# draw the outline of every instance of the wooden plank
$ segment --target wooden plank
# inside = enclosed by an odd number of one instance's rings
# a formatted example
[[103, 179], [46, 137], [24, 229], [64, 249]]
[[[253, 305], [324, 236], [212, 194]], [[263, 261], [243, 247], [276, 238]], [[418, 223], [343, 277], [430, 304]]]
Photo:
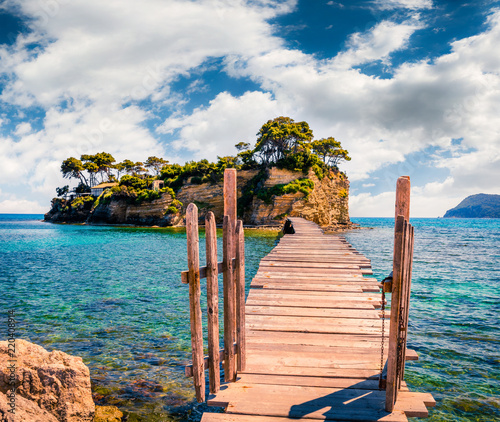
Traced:
[[309, 297], [328, 298], [340, 298], [348, 300], [359, 300], [363, 301], [368, 300], [375, 300], [380, 301], [382, 297], [381, 294], [374, 294], [352, 291], [336, 291], [332, 292], [324, 291], [319, 292], [311, 291], [306, 291], [290, 289], [278, 289], [276, 290], [268, 288], [264, 289], [258, 288], [260, 289], [251, 289], [249, 293], [252, 297], [257, 296], [261, 296], [270, 297], [275, 296], [282, 297], [299, 296], [303, 298]]
[[[351, 292], [362, 293], [364, 288], [356, 285], [336, 284], [316, 284], [290, 283], [286, 283], [286, 281], [280, 282], [266, 282], [252, 281], [250, 286], [254, 288], [259, 288], [275, 290], [284, 290], [309, 291], [341, 292]], [[375, 291], [379, 291], [378, 287]]]
[[[287, 274], [296, 275], [299, 273], [303, 275], [312, 276], [328, 277], [333, 276], [341, 277], [346, 275], [349, 276], [356, 276], [371, 275], [372, 273], [371, 269], [353, 268], [313, 268], [303, 267], [289, 268], [285, 267], [273, 266], [270, 265], [268, 266], [260, 264], [259, 271], [273, 273]], [[285, 270], [283, 271], [283, 267]]]
[[346, 388], [371, 389], [378, 389], [378, 381], [374, 379], [361, 380], [357, 378], [335, 378], [323, 377], [301, 376], [297, 376], [258, 374], [241, 374], [239, 377], [239, 381], [248, 384], [283, 385], [319, 387]]
[[193, 375], [197, 401], [202, 403], [205, 399], [205, 386], [204, 363], [202, 321], [202, 317], [200, 301], [201, 290], [200, 287], [199, 264], [199, 245], [198, 222], [198, 210], [195, 204], [189, 204], [187, 208], [186, 215], [187, 251], [189, 278], [190, 323], [191, 329], [192, 360], [193, 362]]
[[254, 306], [246, 304], [246, 315], [261, 315], [302, 316], [332, 318], [356, 318], [373, 319], [377, 320], [380, 319], [379, 312], [374, 310], [360, 309], [362, 310], [354, 309], [316, 308], [293, 307], [279, 306], [281, 307], [269, 306]]
[[354, 342], [359, 343], [367, 343], [367, 347], [372, 347], [372, 342], [375, 342], [380, 345], [381, 338], [381, 334], [379, 333], [371, 335], [363, 334], [351, 334], [347, 335], [343, 334], [313, 333], [302, 333], [299, 337], [294, 333], [278, 331], [270, 332], [265, 332], [253, 330], [247, 328], [247, 339], [251, 339], [252, 343], [260, 342], [269, 343], [298, 344], [307, 344], [320, 346], [326, 344], [333, 344], [341, 346]]
[[209, 390], [211, 394], [217, 393], [220, 388], [220, 372], [219, 349], [219, 319], [218, 296], [218, 278], [217, 245], [216, 223], [214, 213], [209, 211], [206, 216], [205, 220], [206, 240], [206, 257], [207, 279], [207, 314], [208, 336], [209, 368]]
[[389, 327], [389, 321], [385, 321], [379, 318], [373, 319], [356, 318], [330, 317], [297, 316], [281, 315], [270, 315], [248, 314], [246, 319], [249, 327], [254, 326], [258, 326], [259, 324], [271, 326], [275, 324], [276, 327], [298, 327], [321, 326], [327, 327], [340, 326], [345, 327], [349, 330], [354, 330], [353, 335], [356, 329], [360, 329], [364, 327], [375, 327], [380, 330], [383, 324]]
[[[274, 417], [270, 418], [269, 416], [252, 415], [232, 413], [204, 413], [202, 417], [201, 422], [271, 422], [290, 422], [297, 421], [297, 418]], [[324, 422], [324, 419], [315, 419], [307, 418], [308, 422], [320, 421]], [[333, 419], [329, 419], [330, 421]]]
[[[184, 284], [188, 284], [188, 271], [185, 271], [181, 272], [181, 282]], [[200, 267], [200, 279], [206, 278], [207, 276], [207, 268], [207, 266]], [[222, 273], [223, 271], [223, 264], [224, 263], [221, 262], [217, 263], [217, 268], [218, 274]]]
[[232, 347], [227, 347], [235, 342], [235, 302], [234, 304], [235, 295], [232, 259], [232, 251], [233, 229], [232, 222], [226, 214], [223, 221], [223, 260], [224, 264], [223, 281], [224, 313], [224, 348], [225, 352], [224, 361], [224, 374], [226, 382], [235, 380], [236, 375], [235, 356]]
[[[186, 365], [184, 368], [186, 377], [193, 377], [193, 365]], [[205, 370], [209, 369], [210, 363], [211, 358], [207, 355], [205, 356], [204, 357], [204, 370]], [[224, 349], [219, 349], [219, 364], [224, 361]], [[233, 350], [236, 355], [236, 344], [233, 345]]]
[[278, 290], [298, 290], [306, 292], [308, 291], [313, 292], [323, 291], [328, 292], [354, 292], [358, 293], [369, 292], [380, 292], [380, 286], [376, 284], [368, 285], [363, 286], [351, 283], [347, 284], [326, 284], [318, 283], [312, 284], [277, 282], [278, 283], [272, 282], [252, 281], [250, 287], [255, 288]]
[[286, 367], [276, 362], [268, 362], [264, 368], [261, 362], [251, 362], [247, 361], [247, 366], [244, 373], [263, 374], [270, 374], [296, 376], [313, 376], [322, 377], [341, 378], [378, 379], [380, 372], [379, 368], [356, 368], [348, 367], [336, 368], [314, 367], [309, 366], [305, 367], [290, 366]]
[[284, 262], [278, 261], [272, 260], [274, 261], [261, 261], [259, 268], [274, 267], [284, 267], [289, 269], [302, 268], [310, 268], [333, 269], [356, 270], [360, 269], [358, 265], [339, 263], [333, 263], [311, 262]]
[[246, 331], [245, 326], [246, 322], [245, 311], [245, 250], [243, 224], [242, 220], [238, 220], [235, 239], [237, 243], [235, 248], [236, 258], [235, 278], [236, 280], [236, 304], [237, 308], [236, 317], [236, 328], [237, 350], [237, 370], [241, 371], [245, 369], [246, 357], [246, 340], [245, 335]]
[[366, 309], [370, 310], [379, 308], [381, 307], [381, 303], [377, 301], [370, 302], [366, 301], [330, 300], [318, 300], [313, 303], [306, 299], [298, 297], [296, 299], [288, 298], [269, 298], [256, 296], [255, 298], [247, 297], [247, 305], [260, 306], [277, 306], [294, 307], [325, 308], [348, 309]]

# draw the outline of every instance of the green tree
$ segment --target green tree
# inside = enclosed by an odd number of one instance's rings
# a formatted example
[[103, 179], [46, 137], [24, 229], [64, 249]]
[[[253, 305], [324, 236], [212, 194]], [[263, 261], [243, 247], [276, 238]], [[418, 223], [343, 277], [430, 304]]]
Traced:
[[276, 163], [290, 155], [307, 148], [307, 144], [313, 139], [313, 134], [307, 122], [296, 122], [289, 117], [280, 116], [264, 124], [257, 134], [258, 137], [254, 151], [254, 155], [265, 165]]
[[98, 184], [96, 175], [97, 175], [99, 169], [98, 165], [90, 161], [88, 161], [83, 164], [84, 169], [88, 172], [89, 177], [90, 187], [92, 187]]
[[149, 156], [144, 165], [147, 169], [151, 169], [154, 173], [155, 176], [159, 176], [161, 174], [161, 170], [164, 166], [168, 164], [168, 161], [154, 156]]
[[245, 151], [250, 149], [250, 143], [240, 142], [239, 143], [235, 145], [235, 146], [239, 153], [240, 152]]
[[[110, 154], [105, 152], [101, 152], [93, 155], [82, 155], [81, 159], [85, 166], [85, 164], [89, 163], [87, 170], [91, 173], [100, 175], [101, 182], [108, 180], [111, 174], [111, 169], [114, 168], [115, 158]], [[90, 165], [90, 163], [96, 165], [94, 166]], [[96, 180], [94, 176], [94, 183]]]
[[351, 159], [348, 154], [348, 151], [342, 148], [340, 142], [335, 140], [333, 137], [329, 137], [314, 141], [310, 145], [314, 153], [319, 156], [326, 165], [332, 167], [337, 167], [341, 161], [350, 161]]
[[89, 186], [89, 183], [83, 172], [85, 169], [81, 160], [77, 159], [73, 157], [70, 157], [62, 162], [61, 167], [61, 171], [64, 178], [78, 178], [83, 185]]
[[66, 185], [61, 188], [62, 187], [57, 187], [56, 190], [57, 197], [64, 197], [68, 194], [69, 190], [69, 185]]
[[125, 173], [130, 175], [131, 174], [134, 172], [134, 168], [136, 167], [136, 163], [130, 160], [127, 159], [117, 165], [120, 166], [120, 167], [122, 171], [125, 171]]

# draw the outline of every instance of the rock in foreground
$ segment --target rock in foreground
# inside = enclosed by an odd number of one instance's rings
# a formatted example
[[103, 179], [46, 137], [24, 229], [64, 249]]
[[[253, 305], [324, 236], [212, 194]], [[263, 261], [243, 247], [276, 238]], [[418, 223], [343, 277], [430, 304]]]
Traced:
[[89, 368], [83, 363], [82, 358], [72, 356], [60, 351], [47, 352], [44, 348], [20, 339], [16, 339], [16, 383], [17, 389], [15, 418], [9, 418], [6, 393], [10, 390], [8, 366], [9, 355], [7, 341], [0, 342], [0, 419], [8, 421], [39, 421], [92, 422], [94, 418], [95, 406], [92, 399]]

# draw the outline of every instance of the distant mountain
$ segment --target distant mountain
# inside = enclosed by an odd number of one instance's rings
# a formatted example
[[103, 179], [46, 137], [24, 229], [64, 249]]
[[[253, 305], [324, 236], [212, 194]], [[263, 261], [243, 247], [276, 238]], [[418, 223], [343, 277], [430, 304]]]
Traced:
[[477, 195], [472, 195], [466, 198], [455, 207], [449, 210], [445, 213], [444, 218], [500, 218], [500, 195], [488, 194], [475, 194]]

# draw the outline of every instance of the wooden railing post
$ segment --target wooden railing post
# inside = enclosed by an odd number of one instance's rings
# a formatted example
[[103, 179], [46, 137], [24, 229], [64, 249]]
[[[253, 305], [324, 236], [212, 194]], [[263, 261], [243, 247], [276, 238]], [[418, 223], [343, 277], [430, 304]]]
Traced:
[[[230, 255], [234, 260], [236, 253], [236, 233], [235, 233], [237, 222], [237, 171], [233, 168], [229, 168], [224, 170], [224, 186], [223, 190], [224, 196], [224, 216], [228, 216], [233, 229], [226, 234], [232, 238], [230, 243], [231, 245]], [[236, 287], [234, 286], [237, 280], [233, 280], [233, 294], [235, 295], [233, 299], [234, 303], [237, 303], [236, 292]], [[233, 324], [234, 330], [233, 338], [236, 338], [236, 324]], [[233, 268], [233, 277], [235, 276], [235, 272]]]
[[[228, 215], [232, 223], [234, 228], [236, 228], [237, 212], [237, 173], [235, 168], [229, 168], [224, 170], [224, 215]], [[233, 251], [233, 258], [234, 256], [234, 249]], [[236, 244], [233, 242], [233, 246]]]
[[[222, 263], [217, 261], [217, 241], [215, 215], [208, 211], [205, 221], [206, 235], [206, 267], [199, 267], [198, 208], [193, 204], [189, 204], [186, 213], [186, 224], [188, 255], [188, 270], [181, 273], [181, 282], [189, 284], [191, 334], [193, 365], [185, 368], [186, 376], [193, 376], [197, 399], [200, 403], [205, 400], [205, 378], [204, 374], [205, 364], [209, 371], [209, 383], [210, 393], [215, 394], [220, 390], [220, 361], [224, 360], [225, 382], [235, 382], [237, 370], [245, 370], [245, 286], [244, 237], [242, 221], [236, 222], [236, 210], [237, 198], [235, 169], [226, 169], [224, 181], [223, 259]], [[200, 303], [200, 278], [207, 278], [208, 359], [204, 359], [203, 348], [202, 317]], [[219, 350], [218, 288], [218, 275], [223, 272], [224, 328], [224, 351]], [[238, 357], [237, 362], [235, 352]]]
[[389, 342], [387, 368], [386, 397], [386, 410], [392, 413], [397, 397], [397, 392], [400, 381], [398, 374], [398, 363], [400, 360], [399, 352], [402, 345], [398, 345], [399, 341], [400, 309], [402, 298], [401, 294], [403, 275], [406, 265], [402, 265], [407, 262], [404, 255], [408, 252], [405, 246], [406, 236], [405, 237], [406, 226], [409, 219], [410, 201], [410, 180], [408, 176], [403, 176], [397, 179], [396, 191], [395, 212], [394, 253], [391, 304], [391, 312], [389, 336]]
[[235, 381], [236, 375], [234, 349], [235, 331], [235, 298], [234, 279], [232, 258], [233, 244], [233, 238], [234, 228], [231, 220], [229, 216], [225, 214], [223, 222], [223, 286], [224, 308], [224, 367], [225, 381], [230, 382]]
[[188, 262], [188, 273], [189, 289], [190, 311], [191, 337], [194, 383], [197, 401], [202, 403], [205, 399], [205, 386], [204, 363], [202, 321], [202, 317], [200, 301], [200, 296], [201, 292], [200, 285], [199, 254], [198, 214], [198, 210], [195, 204], [189, 204], [187, 208], [186, 215], [187, 248]]
[[245, 264], [244, 235], [243, 222], [238, 219], [236, 230], [236, 266], [235, 270], [236, 274], [236, 309], [237, 356], [237, 370], [241, 371], [245, 370], [246, 364], [246, 354], [245, 309]]
[[[397, 181], [396, 191], [395, 212], [395, 220], [400, 214], [409, 222], [410, 216], [410, 180], [409, 176], [400, 176]], [[396, 220], [395, 223], [396, 226]]]
[[207, 213], [205, 220], [206, 244], [206, 267], [207, 289], [207, 312], [208, 334], [209, 372], [209, 383], [210, 393], [214, 394], [218, 392], [220, 388], [220, 372], [219, 349], [219, 329], [218, 286], [218, 271], [217, 248], [217, 242], [216, 223], [214, 214], [211, 211]]

